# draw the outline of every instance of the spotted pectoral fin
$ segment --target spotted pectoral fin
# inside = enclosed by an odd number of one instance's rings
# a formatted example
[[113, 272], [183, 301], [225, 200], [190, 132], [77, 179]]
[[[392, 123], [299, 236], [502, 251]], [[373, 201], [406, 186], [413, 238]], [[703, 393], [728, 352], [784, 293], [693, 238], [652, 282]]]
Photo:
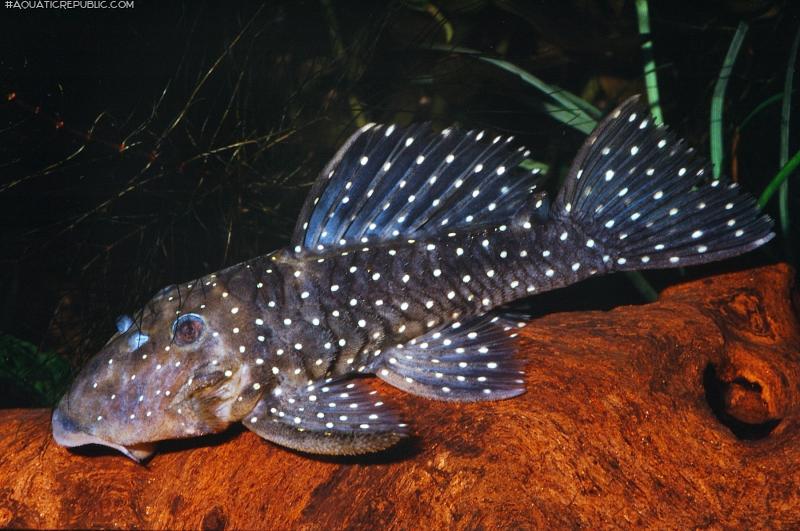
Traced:
[[274, 392], [263, 397], [243, 420], [245, 426], [265, 439], [285, 447], [308, 453], [334, 455], [354, 455], [374, 452], [390, 447], [406, 435], [406, 426], [396, 412], [373, 390], [362, 381], [350, 381], [333, 382], [292, 389], [280, 388], [278, 395]]
[[372, 369], [381, 379], [398, 388], [410, 393], [432, 399], [458, 401], [500, 400], [524, 393], [523, 362], [515, 357], [515, 339], [517, 327], [524, 326], [524, 321], [509, 315], [488, 314], [465, 323], [454, 323], [387, 351], [376, 363]]

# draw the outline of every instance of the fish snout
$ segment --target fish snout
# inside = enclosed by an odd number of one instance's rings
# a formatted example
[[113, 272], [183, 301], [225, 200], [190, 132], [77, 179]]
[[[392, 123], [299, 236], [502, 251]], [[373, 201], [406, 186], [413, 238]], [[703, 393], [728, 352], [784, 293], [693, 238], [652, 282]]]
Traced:
[[58, 444], [68, 448], [90, 444], [107, 444], [85, 430], [64, 411], [64, 400], [62, 400], [53, 412], [51, 421], [52, 427], [53, 437]]
[[52, 429], [54, 440], [61, 446], [69, 448], [91, 444], [96, 444], [116, 449], [135, 461], [140, 462], [153, 455], [156, 445], [149, 443], [143, 443], [129, 446], [125, 446], [104, 440], [81, 429], [78, 424], [62, 411], [63, 400], [53, 411], [52, 420]]
[[80, 445], [82, 443], [76, 443], [77, 439], [87, 434], [82, 433], [76, 423], [61, 411], [61, 404], [54, 409], [52, 416], [52, 425], [53, 437], [58, 444], [65, 447], [71, 447]]

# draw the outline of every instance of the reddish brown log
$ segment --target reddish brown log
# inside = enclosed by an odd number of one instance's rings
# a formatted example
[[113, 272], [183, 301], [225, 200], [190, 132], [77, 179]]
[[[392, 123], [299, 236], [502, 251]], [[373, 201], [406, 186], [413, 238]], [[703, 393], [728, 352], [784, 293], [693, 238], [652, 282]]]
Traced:
[[528, 394], [500, 403], [466, 404], [435, 403], [383, 389], [405, 406], [418, 438], [376, 458], [320, 459], [289, 452], [240, 431], [196, 444], [172, 443], [145, 468], [115, 453], [73, 453], [55, 445], [50, 437], [48, 410], [12, 410], [0, 412], [0, 526], [44, 527], [233, 528], [298, 528], [321, 529], [377, 526], [395, 528], [493, 528], [646, 526], [669, 528], [778, 526], [800, 528], [800, 333], [792, 305], [792, 270], [779, 265], [691, 282], [665, 291], [657, 303], [602, 312], [555, 314], [534, 321], [522, 332], [523, 352], [528, 358]]

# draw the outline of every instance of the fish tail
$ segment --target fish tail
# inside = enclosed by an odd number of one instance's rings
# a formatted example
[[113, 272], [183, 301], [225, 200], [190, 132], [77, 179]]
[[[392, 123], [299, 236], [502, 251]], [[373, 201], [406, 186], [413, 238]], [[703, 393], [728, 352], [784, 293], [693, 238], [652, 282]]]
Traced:
[[774, 237], [772, 220], [760, 212], [754, 198], [740, 190], [738, 185], [713, 178], [706, 162], [695, 154], [693, 150], [662, 126], [654, 126], [647, 110], [635, 97], [625, 102], [598, 126], [579, 151], [551, 212], [555, 218], [571, 224], [586, 236], [586, 245], [600, 251], [608, 268], [619, 270], [673, 267], [706, 263], [738, 255], [759, 247]]

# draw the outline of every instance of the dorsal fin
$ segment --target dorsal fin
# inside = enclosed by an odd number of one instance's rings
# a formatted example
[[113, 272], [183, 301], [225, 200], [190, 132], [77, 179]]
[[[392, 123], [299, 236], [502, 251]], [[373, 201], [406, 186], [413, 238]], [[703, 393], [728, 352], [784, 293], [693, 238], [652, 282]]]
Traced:
[[525, 171], [519, 165], [530, 153], [523, 148], [509, 148], [512, 137], [490, 139], [482, 132], [447, 129], [439, 133], [431, 132], [429, 124], [416, 124], [406, 128], [370, 124], [352, 135], [321, 173], [308, 196], [293, 234], [292, 246], [298, 249], [322, 250], [331, 246], [368, 241], [380, 241], [403, 237], [419, 237], [471, 226], [511, 220], [523, 207], [532, 208], [530, 197], [541, 178], [539, 170]]

